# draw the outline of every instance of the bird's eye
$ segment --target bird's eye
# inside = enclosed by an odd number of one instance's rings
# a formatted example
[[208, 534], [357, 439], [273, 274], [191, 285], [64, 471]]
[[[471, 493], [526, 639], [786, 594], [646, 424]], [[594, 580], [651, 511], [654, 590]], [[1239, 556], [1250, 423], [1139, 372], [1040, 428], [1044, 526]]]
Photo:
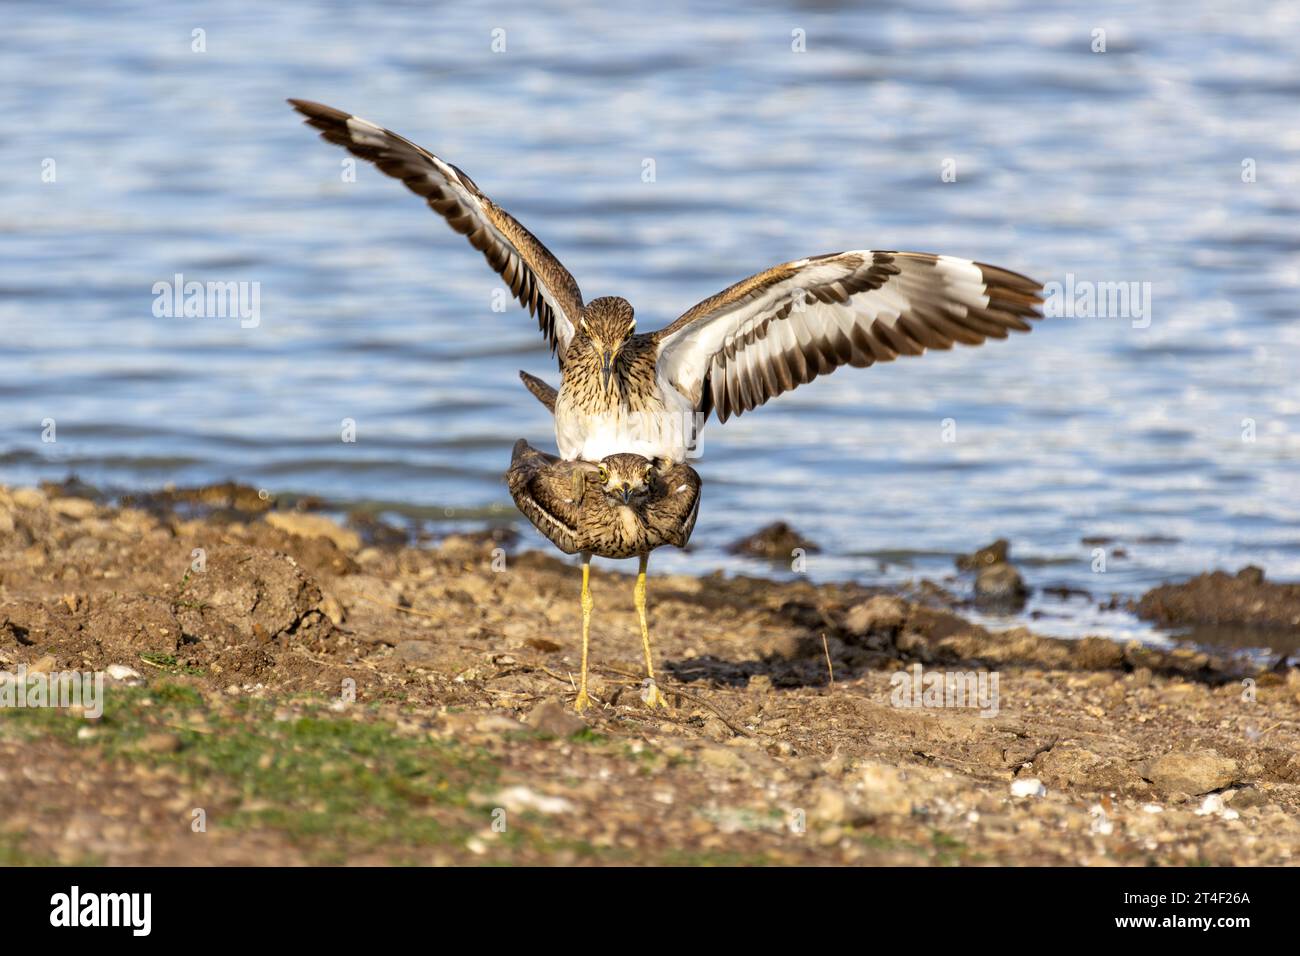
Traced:
[[602, 482], [608, 481], [609, 477], [609, 471], [605, 466], [601, 465], [599, 468], [599, 476]]

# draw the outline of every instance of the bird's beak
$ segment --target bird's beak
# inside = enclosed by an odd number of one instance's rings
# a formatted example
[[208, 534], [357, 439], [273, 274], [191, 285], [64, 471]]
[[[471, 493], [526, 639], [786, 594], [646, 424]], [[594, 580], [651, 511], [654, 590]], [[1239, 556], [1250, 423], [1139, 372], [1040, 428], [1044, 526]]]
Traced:
[[614, 357], [614, 352], [611, 350], [604, 352], [602, 356], [602, 373], [603, 383], [607, 388], [612, 374], [612, 364]]
[[628, 483], [624, 483], [621, 487], [620, 494], [624, 503], [629, 503], [632, 495], [632, 491], [631, 487]]

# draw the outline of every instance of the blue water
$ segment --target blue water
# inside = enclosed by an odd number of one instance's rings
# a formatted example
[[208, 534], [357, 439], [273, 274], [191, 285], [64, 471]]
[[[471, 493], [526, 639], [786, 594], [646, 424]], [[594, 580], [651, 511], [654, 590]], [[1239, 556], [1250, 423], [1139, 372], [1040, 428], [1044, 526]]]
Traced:
[[[579, 3], [421, 4], [8, 3], [0, 43], [0, 104], [10, 119], [0, 140], [0, 480], [14, 485], [68, 476], [122, 490], [234, 478], [270, 490], [374, 502], [459, 523], [512, 512], [501, 479], [514, 438], [552, 443], [547, 413], [517, 384], [518, 368], [558, 377], [527, 313], [490, 307], [500, 279], [415, 197], [364, 164], [344, 183], [341, 151], [320, 142], [282, 102], [287, 95], [322, 100], [392, 127], [462, 167], [561, 256], [589, 297], [619, 293], [634, 303], [644, 331], [741, 277], [785, 259], [848, 248], [911, 248], [979, 258], [1046, 280], [1150, 282], [1150, 324], [1119, 317], [1057, 318], [1012, 341], [836, 374], [704, 434], [705, 501], [692, 554], [657, 554], [656, 564], [694, 572], [759, 570], [724, 553], [725, 542], [782, 518], [822, 544], [807, 572], [877, 583], [951, 572], [951, 555], [1005, 535], [1033, 586], [1072, 585], [1104, 598], [1217, 567], [1261, 564], [1273, 578], [1300, 578], [1300, 401], [1296, 354], [1300, 339], [1300, 7], [1256, 2], [1247, 15], [1224, 4], [992, 3], [734, 5], [666, 2], [601, 11]], [[155, 317], [153, 285], [174, 277], [260, 284], [260, 319]], [[1128, 616], [1040, 598], [1041, 629], [1070, 633], [1140, 630]], [[1094, 571], [1093, 535], [1110, 537], [1105, 574]], [[342, 419], [357, 421], [357, 443], [339, 441]], [[1094, 29], [1106, 30], [1106, 53], [1092, 53]], [[956, 182], [940, 181], [945, 159], [956, 161]], [[43, 419], [56, 422], [56, 442], [42, 442]], [[953, 419], [957, 441], [942, 441], [943, 419]]]

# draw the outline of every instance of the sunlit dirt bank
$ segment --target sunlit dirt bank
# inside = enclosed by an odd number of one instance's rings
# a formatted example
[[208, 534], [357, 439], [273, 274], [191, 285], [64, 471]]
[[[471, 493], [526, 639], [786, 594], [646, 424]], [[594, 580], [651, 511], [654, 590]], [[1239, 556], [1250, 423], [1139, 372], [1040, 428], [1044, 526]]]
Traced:
[[[594, 574], [593, 711], [580, 719], [571, 712], [578, 647], [578, 570], [546, 553], [512, 553], [496, 535], [452, 537], [431, 548], [409, 549], [371, 523], [337, 524], [322, 515], [283, 509], [231, 487], [193, 496], [147, 496], [119, 508], [55, 488], [0, 490], [0, 863], [144, 863], [953, 864], [1275, 864], [1295, 862], [1300, 846], [1300, 679], [1295, 671], [1197, 651], [1041, 638], [1024, 629], [993, 634], [966, 621], [933, 586], [894, 596], [852, 586], [720, 577], [651, 577], [651, 626], [670, 713], [642, 704], [640, 649], [630, 577], [601, 568]], [[103, 698], [67, 707], [33, 706], [28, 689], [56, 687], [72, 673], [103, 676]]]

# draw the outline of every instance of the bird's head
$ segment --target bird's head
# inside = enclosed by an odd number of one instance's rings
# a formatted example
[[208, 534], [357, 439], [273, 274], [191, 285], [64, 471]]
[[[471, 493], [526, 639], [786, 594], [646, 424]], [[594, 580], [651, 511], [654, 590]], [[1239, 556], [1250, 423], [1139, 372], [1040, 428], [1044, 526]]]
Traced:
[[654, 463], [640, 455], [628, 453], [621, 453], [605, 457], [598, 463], [598, 476], [607, 497], [620, 504], [638, 504], [650, 493], [655, 471]]
[[634, 311], [630, 303], [620, 297], [601, 297], [593, 300], [584, 307], [579, 322], [579, 330], [582, 338], [600, 364], [603, 383], [608, 386], [615, 363], [622, 348], [635, 331]]

